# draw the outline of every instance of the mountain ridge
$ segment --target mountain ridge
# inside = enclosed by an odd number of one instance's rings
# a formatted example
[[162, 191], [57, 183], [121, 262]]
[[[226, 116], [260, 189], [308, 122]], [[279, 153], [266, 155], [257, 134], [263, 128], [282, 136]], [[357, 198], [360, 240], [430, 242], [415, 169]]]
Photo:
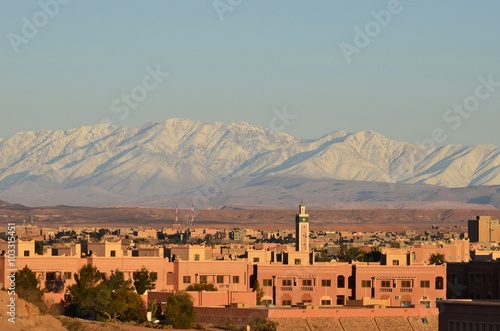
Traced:
[[[158, 123], [147, 123], [136, 128], [119, 127], [108, 124], [101, 124], [66, 130], [46, 130], [21, 132], [0, 141], [0, 198], [22, 197], [23, 192], [41, 194], [45, 192], [81, 192], [82, 197], [96, 195], [95, 200], [103, 199], [102, 203], [120, 200], [155, 199], [167, 196], [181, 196], [212, 187], [218, 192], [207, 194], [211, 197], [222, 194], [224, 189], [242, 189], [238, 187], [223, 185], [225, 181], [248, 179], [285, 177], [334, 181], [354, 181], [370, 183], [409, 184], [425, 184], [453, 189], [471, 186], [485, 186], [500, 185], [500, 149], [492, 145], [446, 145], [426, 147], [405, 142], [394, 141], [372, 130], [356, 132], [335, 131], [316, 139], [303, 139], [244, 122], [223, 123], [219, 122], [210, 123], [177, 118]], [[30, 203], [27, 196], [21, 203]]]

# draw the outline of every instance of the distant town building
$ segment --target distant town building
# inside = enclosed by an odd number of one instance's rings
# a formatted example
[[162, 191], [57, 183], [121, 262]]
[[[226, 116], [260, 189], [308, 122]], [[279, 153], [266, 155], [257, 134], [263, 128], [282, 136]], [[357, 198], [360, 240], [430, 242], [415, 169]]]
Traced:
[[500, 224], [499, 220], [494, 219], [490, 216], [477, 216], [476, 220], [468, 220], [468, 233], [469, 239], [471, 243], [480, 242], [496, 242], [500, 241]]

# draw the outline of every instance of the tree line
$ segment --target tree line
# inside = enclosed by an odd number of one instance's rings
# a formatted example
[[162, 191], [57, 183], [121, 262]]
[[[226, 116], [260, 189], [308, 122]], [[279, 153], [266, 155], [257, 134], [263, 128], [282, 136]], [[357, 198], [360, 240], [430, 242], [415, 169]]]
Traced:
[[[168, 298], [164, 310], [158, 303], [150, 302], [147, 308], [141, 296], [147, 291], [154, 290], [157, 277], [156, 273], [150, 272], [144, 267], [132, 273], [133, 278], [127, 280], [124, 273], [118, 270], [112, 271], [109, 277], [94, 266], [87, 264], [74, 274], [75, 284], [67, 287], [69, 299], [64, 305], [63, 311], [65, 315], [102, 321], [113, 321], [142, 323], [146, 322], [146, 310], [152, 311], [152, 317], [162, 324], [170, 325], [175, 328], [191, 328], [195, 320], [195, 310], [190, 295], [183, 291], [177, 292]], [[26, 266], [24, 268], [16, 272], [16, 292], [19, 297], [37, 306], [44, 313], [52, 312], [42, 300], [46, 289], [41, 289], [35, 273]]]

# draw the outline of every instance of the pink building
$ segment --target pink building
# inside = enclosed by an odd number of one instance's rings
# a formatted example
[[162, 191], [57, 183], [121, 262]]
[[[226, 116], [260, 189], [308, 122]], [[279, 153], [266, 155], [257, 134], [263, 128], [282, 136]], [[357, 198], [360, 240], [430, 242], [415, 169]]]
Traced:
[[425, 243], [415, 243], [412, 247], [406, 248], [384, 248], [381, 263], [388, 265], [414, 265], [429, 264], [429, 260], [432, 254], [441, 254], [445, 257], [445, 262], [468, 262], [470, 259], [470, 244], [468, 240], [451, 240], [448, 244], [447, 242]]
[[305, 235], [309, 233], [308, 216], [305, 211], [305, 206], [301, 204], [296, 219], [297, 228], [296, 251], [279, 253], [271, 251], [248, 251], [248, 263], [254, 265], [253, 278], [258, 280], [260, 286], [264, 292], [263, 303], [269, 305], [284, 306], [308, 304], [319, 306], [344, 305], [349, 300], [386, 300], [390, 306], [409, 307], [436, 307], [436, 300], [446, 298], [446, 266], [424, 265], [411, 265], [410, 255], [407, 251], [399, 250], [388, 250], [384, 255], [385, 261], [381, 263], [314, 263], [312, 255], [308, 248], [308, 242]]
[[[205, 306], [226, 304], [252, 304], [247, 300], [253, 300], [252, 286], [257, 279], [264, 294], [262, 304], [278, 306], [336, 306], [359, 301], [367, 305], [386, 305], [402, 307], [435, 307], [436, 300], [446, 297], [446, 267], [413, 263], [408, 252], [399, 250], [385, 252], [385, 263], [358, 263], [352, 264], [335, 262], [315, 263], [313, 253], [309, 247], [309, 216], [301, 203], [296, 219], [296, 249], [291, 252], [280, 247], [262, 246], [263, 250], [247, 250], [245, 259], [232, 254], [223, 260], [211, 260], [211, 249], [203, 246], [141, 247], [134, 249], [122, 246], [120, 241], [89, 243], [85, 248], [78, 244], [60, 245], [45, 250], [44, 255], [36, 255], [34, 251], [34, 241], [17, 241], [16, 268], [20, 269], [26, 265], [36, 273], [42, 287], [62, 298], [68, 285], [74, 284], [74, 275], [84, 264], [90, 264], [109, 275], [116, 270], [122, 271], [129, 280], [133, 272], [144, 267], [157, 274], [156, 291], [170, 292], [182, 290], [195, 283], [214, 283], [218, 293], [192, 295], [196, 304]], [[9, 276], [8, 256], [0, 256], [0, 285], [8, 284]], [[6, 251], [6, 243], [0, 243], [0, 250]]]
[[267, 305], [282, 306], [287, 306], [305, 304], [310, 304], [319, 306], [344, 305], [346, 301], [351, 295], [352, 291], [348, 287], [348, 279], [352, 269], [352, 265], [345, 263], [318, 263], [313, 266], [279, 264], [267, 265], [256, 265], [257, 279], [264, 293], [262, 303]]
[[[88, 247], [90, 255], [81, 252], [80, 244], [61, 245], [45, 250], [44, 255], [37, 255], [34, 251], [34, 240], [28, 241], [18, 240], [16, 246], [17, 256], [15, 260], [15, 268], [19, 270], [27, 266], [36, 274], [41, 287], [49, 293], [55, 293], [49, 296], [56, 301], [63, 299], [67, 287], [74, 284], [74, 275], [83, 265], [90, 264], [96, 266], [100, 271], [105, 273], [109, 276], [114, 270], [124, 271], [126, 279], [132, 279], [132, 273], [144, 266], [151, 272], [155, 272], [158, 278], [156, 285], [156, 290], [174, 290], [173, 284], [168, 284], [167, 275], [173, 273], [173, 264], [161, 256], [128, 256], [128, 250], [122, 250], [120, 242], [112, 242], [90, 243]], [[10, 273], [9, 259], [5, 255], [0, 257], [0, 286], [7, 284]], [[0, 242], [0, 250], [4, 250], [5, 242]]]
[[436, 300], [441, 300], [446, 298], [446, 265], [437, 266], [433, 265], [405, 266], [392, 266], [357, 263], [354, 267], [353, 275], [354, 279], [353, 295], [357, 301], [366, 297], [376, 299], [389, 299], [391, 306], [409, 307], [413, 306], [417, 307], [421, 305], [427, 308], [432, 307], [436, 307]]
[[192, 284], [207, 283], [214, 284], [218, 291], [245, 291], [249, 290], [247, 264], [246, 260], [226, 261], [222, 260], [220, 261], [176, 261], [172, 263], [173, 267], [172, 284], [174, 290], [184, 290], [188, 286]]
[[432, 254], [443, 254], [446, 262], [468, 262], [470, 259], [470, 244], [469, 240], [451, 240], [449, 243], [443, 242], [431, 244], [416, 244], [410, 249], [412, 258], [412, 264], [427, 263], [429, 259]]

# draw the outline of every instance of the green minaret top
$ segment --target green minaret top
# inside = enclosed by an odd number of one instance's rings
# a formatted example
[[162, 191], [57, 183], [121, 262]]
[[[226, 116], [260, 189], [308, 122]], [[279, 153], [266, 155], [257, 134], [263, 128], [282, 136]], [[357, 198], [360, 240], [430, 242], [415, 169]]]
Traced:
[[309, 216], [310, 215], [306, 214], [305, 205], [303, 202], [299, 205], [299, 214], [296, 215], [296, 221], [299, 222], [308, 222], [309, 220]]

